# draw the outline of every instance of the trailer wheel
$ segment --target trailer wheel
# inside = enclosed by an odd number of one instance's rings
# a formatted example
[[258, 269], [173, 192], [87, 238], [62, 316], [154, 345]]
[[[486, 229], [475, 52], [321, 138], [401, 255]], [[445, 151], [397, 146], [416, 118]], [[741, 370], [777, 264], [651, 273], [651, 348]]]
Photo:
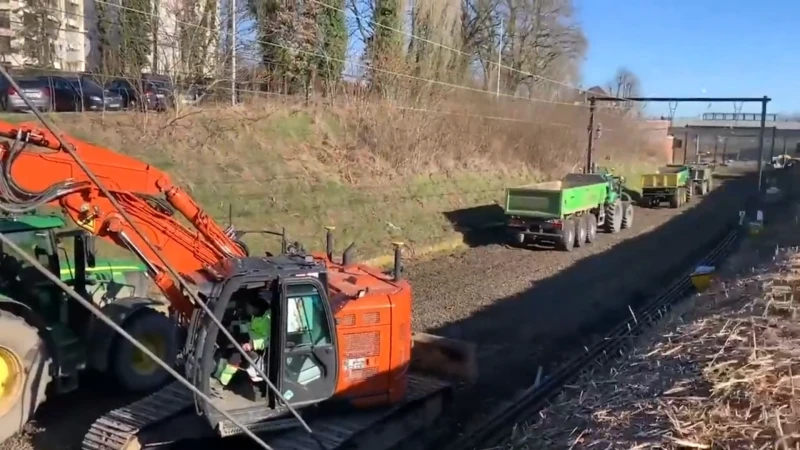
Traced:
[[597, 228], [597, 217], [593, 214], [589, 214], [586, 218], [587, 227], [586, 238], [586, 243], [592, 243], [596, 240]]
[[[110, 366], [115, 377], [123, 389], [129, 392], [149, 392], [163, 385], [170, 377], [158, 364], [121, 336], [117, 336], [116, 341], [110, 352]], [[127, 319], [123, 324], [124, 329], [163, 361], [171, 366], [175, 366], [178, 350], [178, 339], [177, 328], [169, 317], [151, 308], [144, 308]]]
[[51, 362], [46, 345], [39, 335], [38, 330], [27, 323], [20, 317], [5, 311], [0, 311], [0, 444], [21, 430], [46, 398], [46, 388], [51, 380], [50, 367]]
[[588, 226], [586, 217], [579, 217], [575, 219], [576, 228], [575, 237], [575, 247], [581, 247], [586, 242], [587, 236]]
[[616, 233], [620, 231], [622, 223], [623, 215], [623, 211], [622, 202], [618, 199], [612, 204], [606, 206], [606, 216], [605, 231], [609, 233]]
[[681, 204], [682, 194], [680, 190], [681, 189], [676, 189], [676, 191], [671, 195], [669, 203], [670, 208], [674, 209], [679, 207]]
[[574, 246], [575, 242], [576, 227], [574, 221], [570, 220], [565, 220], [562, 226], [562, 230], [560, 239], [557, 244], [559, 249], [567, 252], [572, 251]]

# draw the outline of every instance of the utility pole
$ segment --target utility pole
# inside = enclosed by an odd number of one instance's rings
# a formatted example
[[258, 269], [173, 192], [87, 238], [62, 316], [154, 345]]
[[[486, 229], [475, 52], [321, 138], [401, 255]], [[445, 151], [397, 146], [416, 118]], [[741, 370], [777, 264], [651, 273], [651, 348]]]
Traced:
[[764, 96], [761, 103], [762, 108], [761, 109], [760, 129], [759, 136], [759, 148], [758, 171], [758, 190], [759, 194], [761, 193], [763, 173], [764, 140], [765, 134], [765, 126], [767, 110], [767, 105], [769, 100], [767, 96]]
[[788, 137], [786, 136], [784, 136], [783, 143], [783, 155], [785, 159], [787, 155], [787, 141]]
[[496, 98], [499, 98], [500, 89], [501, 73], [502, 52], [503, 46], [503, 21], [501, 18], [499, 32], [498, 53], [497, 70], [496, 93]]
[[696, 134], [695, 137], [695, 157], [696, 163], [700, 163], [700, 134]]
[[727, 145], [728, 139], [726, 136], [723, 140], [722, 160], [722, 164], [726, 164], [725, 163], [727, 156]]
[[231, 40], [232, 44], [231, 49], [232, 53], [231, 64], [231, 74], [232, 106], [235, 106], [237, 102], [236, 81], [236, 6], [236, 0], [230, 0], [231, 4]]
[[775, 144], [777, 127], [773, 125], [772, 130], [772, 137], [771, 144], [770, 157], [770, 161], [772, 161], [774, 157]]
[[589, 117], [588, 136], [587, 155], [587, 159], [585, 173], [591, 173], [593, 155], [594, 127], [594, 120], [596, 104], [595, 97], [591, 97], [589, 107]]
[[717, 162], [718, 146], [719, 142], [721, 138], [718, 134], [716, 137], [715, 135], [715, 143], [713, 157], [713, 162], [715, 163]]
[[683, 150], [684, 150], [683, 155], [683, 164], [687, 163], [688, 146], [689, 140], [689, 136], [688, 125], [686, 125], [685, 137], [684, 141]]

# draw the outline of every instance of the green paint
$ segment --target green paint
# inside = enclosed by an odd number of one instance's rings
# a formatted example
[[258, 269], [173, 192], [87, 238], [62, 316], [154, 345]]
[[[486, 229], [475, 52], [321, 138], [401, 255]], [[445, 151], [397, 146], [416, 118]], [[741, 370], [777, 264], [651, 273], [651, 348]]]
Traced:
[[57, 228], [62, 228], [66, 226], [65, 220], [61, 217], [54, 215], [21, 215], [19, 216], [11, 216], [0, 218], [0, 233], [9, 233], [38, 230], [45, 230]]
[[506, 215], [547, 219], [562, 219], [577, 213], [590, 210], [611, 202], [615, 201], [618, 195], [615, 184], [614, 177], [606, 174], [569, 174], [561, 180], [539, 183], [521, 187], [506, 189], [505, 209]]

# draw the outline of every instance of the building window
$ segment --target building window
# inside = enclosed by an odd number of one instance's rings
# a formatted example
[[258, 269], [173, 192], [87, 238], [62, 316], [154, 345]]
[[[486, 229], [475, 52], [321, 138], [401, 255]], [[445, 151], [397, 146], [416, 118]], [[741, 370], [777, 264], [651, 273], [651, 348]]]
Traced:
[[10, 11], [6, 10], [4, 11], [0, 11], [0, 28], [5, 29], [9, 29], [11, 28], [10, 17]]

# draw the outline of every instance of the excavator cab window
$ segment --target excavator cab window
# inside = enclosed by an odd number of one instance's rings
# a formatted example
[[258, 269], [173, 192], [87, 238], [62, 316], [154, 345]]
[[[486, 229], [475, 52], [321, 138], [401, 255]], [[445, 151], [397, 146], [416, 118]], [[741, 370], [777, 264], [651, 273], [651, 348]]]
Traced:
[[335, 337], [332, 313], [323, 288], [317, 280], [305, 279], [291, 279], [284, 282], [282, 289], [280, 315], [281, 330], [279, 342], [282, 348], [280, 378], [279, 385], [283, 396], [290, 404], [299, 405], [319, 402], [329, 399], [335, 391], [338, 372], [338, 357], [335, 346]]

